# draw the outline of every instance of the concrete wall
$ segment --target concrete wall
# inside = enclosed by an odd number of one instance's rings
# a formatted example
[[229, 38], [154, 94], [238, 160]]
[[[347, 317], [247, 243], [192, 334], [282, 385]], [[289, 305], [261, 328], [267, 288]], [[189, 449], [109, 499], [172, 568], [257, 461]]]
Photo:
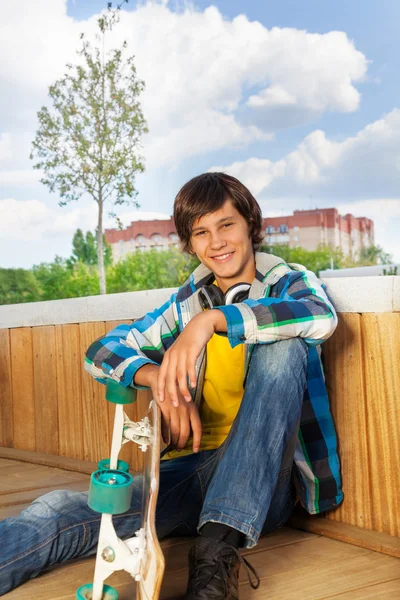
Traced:
[[[34, 327], [48, 325], [117, 320], [126, 320], [138, 318], [150, 310], [162, 305], [176, 289], [170, 289], [151, 290], [51, 301], [0, 306], [0, 328], [12, 328], [28, 326]], [[372, 277], [332, 278], [322, 279], [330, 297], [339, 312], [379, 313], [400, 311], [400, 277], [389, 276], [385, 277], [376, 276]]]

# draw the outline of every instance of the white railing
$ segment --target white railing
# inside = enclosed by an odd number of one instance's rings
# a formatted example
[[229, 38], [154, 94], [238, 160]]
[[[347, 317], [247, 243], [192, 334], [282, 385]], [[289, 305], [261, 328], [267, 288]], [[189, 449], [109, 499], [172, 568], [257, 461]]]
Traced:
[[[147, 312], [163, 304], [176, 289], [162, 289], [131, 292], [31, 303], [7, 305], [0, 306], [0, 328], [12, 328], [28, 326], [36, 326], [116, 320], [126, 320], [138, 318]], [[371, 277], [333, 278], [323, 279], [326, 289], [338, 312], [376, 313], [389, 312], [400, 312], [400, 277], [392, 276], [375, 276]]]

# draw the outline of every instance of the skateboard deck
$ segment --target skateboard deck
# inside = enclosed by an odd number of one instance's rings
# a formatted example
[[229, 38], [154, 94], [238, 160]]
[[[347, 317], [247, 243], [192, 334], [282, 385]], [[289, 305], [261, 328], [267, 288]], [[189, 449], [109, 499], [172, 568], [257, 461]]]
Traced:
[[[99, 461], [98, 470], [92, 473], [88, 501], [89, 506], [98, 513], [102, 512], [93, 584], [85, 584], [76, 591], [76, 600], [116, 600], [119, 592], [103, 582], [115, 571], [125, 570], [137, 581], [137, 592], [136, 597], [140, 600], [159, 600], [165, 565], [164, 558], [156, 533], [155, 522], [157, 500], [159, 485], [161, 422], [161, 412], [154, 399], [150, 402], [147, 416], [137, 423], [131, 421], [124, 412], [124, 404], [131, 403], [136, 400], [136, 391], [131, 388], [125, 389], [113, 382], [108, 382], [106, 398], [116, 404], [110, 459]], [[114, 514], [122, 514], [129, 510], [133, 486], [133, 479], [129, 472], [129, 464], [117, 459], [122, 445], [129, 441], [137, 443], [143, 452], [142, 495], [141, 527], [131, 538], [122, 540], [118, 538], [112, 519]]]
[[145, 530], [146, 546], [145, 556], [140, 567], [140, 579], [137, 585], [137, 594], [138, 600], [158, 600], [160, 595], [161, 587], [165, 566], [165, 560], [156, 533], [155, 522], [156, 508], [159, 486], [160, 452], [161, 421], [160, 410], [155, 401], [151, 400], [149, 407], [148, 418], [153, 431], [153, 443], [149, 445], [143, 455], [144, 465], [143, 478], [142, 523], [141, 527]]

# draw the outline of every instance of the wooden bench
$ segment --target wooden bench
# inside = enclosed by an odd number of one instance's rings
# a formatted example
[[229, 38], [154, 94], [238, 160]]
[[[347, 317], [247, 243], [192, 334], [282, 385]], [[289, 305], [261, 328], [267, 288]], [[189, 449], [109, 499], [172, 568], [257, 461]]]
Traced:
[[[290, 520], [292, 525], [313, 535], [290, 531], [290, 536], [298, 535], [304, 549], [308, 544], [325, 545], [327, 553], [320, 562], [312, 563], [310, 554], [298, 571], [308, 573], [301, 581], [307, 591], [311, 568], [321, 573], [321, 579], [314, 581], [316, 587], [325, 580], [324, 592], [317, 591], [309, 598], [368, 598], [368, 595], [346, 596], [343, 587], [335, 593], [334, 578], [345, 572], [345, 556], [351, 552], [369, 572], [367, 556], [379, 561], [388, 559], [373, 552], [378, 552], [394, 557], [400, 557], [400, 468], [400, 277], [371, 277], [327, 280], [328, 290], [339, 312], [339, 325], [334, 335], [323, 346], [326, 380], [338, 434], [345, 500], [337, 510], [322, 517], [310, 517], [299, 512]], [[113, 409], [104, 399], [104, 387], [82, 371], [83, 352], [92, 341], [122, 322], [128, 322], [166, 300], [172, 290], [155, 290], [107, 296], [0, 307], [0, 458], [31, 463], [26, 469], [27, 487], [21, 477], [14, 480], [21, 486], [1, 494], [0, 516], [10, 514], [50, 487], [71, 486], [75, 490], [86, 484], [85, 475], [93, 470], [92, 464], [109, 455]], [[36, 478], [42, 467], [64, 469], [50, 485], [37, 485]], [[130, 463], [133, 470], [141, 470], [141, 454], [134, 445], [123, 448], [122, 458]], [[131, 419], [136, 420], [146, 411], [148, 394], [141, 391], [137, 403], [126, 408]], [[265, 559], [267, 580], [274, 577], [268, 567], [273, 549], [268, 547]], [[277, 569], [276, 581], [285, 581], [284, 559]], [[363, 589], [362, 568], [355, 567], [355, 573], [361, 577], [355, 585]], [[278, 587], [275, 597], [287, 599], [292, 597]], [[332, 539], [358, 546], [353, 548], [334, 543]], [[292, 536], [290, 562], [297, 543]], [[366, 583], [375, 587], [378, 595], [382, 579], [377, 583]], [[253, 592], [251, 598], [262, 597], [261, 592]], [[285, 582], [290, 590], [293, 583], [294, 579]], [[391, 574], [384, 581], [396, 580]], [[338, 560], [341, 568], [331, 566]], [[366, 581], [373, 575], [365, 572]]]
[[[288, 527], [283, 528], [261, 539], [257, 547], [243, 553], [260, 574], [261, 587], [254, 592], [248, 584], [246, 574], [242, 568], [240, 583], [240, 600], [294, 600], [319, 600], [331, 598], [338, 600], [388, 600], [400, 597], [400, 572], [398, 559], [369, 550], [327, 538], [315, 533], [305, 532]], [[77, 490], [87, 490], [90, 474], [3, 458], [0, 461], [0, 478], [5, 483], [0, 495], [0, 517], [12, 516], [33, 499], [49, 490], [62, 487]], [[55, 568], [3, 596], [9, 600], [72, 600], [79, 585], [92, 581], [94, 569], [94, 558], [73, 561]], [[176, 538], [162, 541], [167, 563], [161, 598], [171, 600], [178, 597], [184, 592], [187, 579], [187, 555], [191, 542], [191, 538]], [[135, 583], [126, 572], [114, 573], [107, 582], [117, 589], [121, 600], [135, 600]], [[71, 470], [74, 464], [70, 462], [68, 466]]]

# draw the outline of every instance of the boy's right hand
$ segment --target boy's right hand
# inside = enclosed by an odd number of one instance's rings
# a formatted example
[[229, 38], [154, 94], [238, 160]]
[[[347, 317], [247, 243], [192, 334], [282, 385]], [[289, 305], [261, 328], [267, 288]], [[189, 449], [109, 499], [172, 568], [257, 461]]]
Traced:
[[145, 366], [137, 372], [135, 379], [136, 383], [150, 387], [154, 398], [160, 408], [162, 416], [162, 435], [165, 443], [168, 443], [170, 434], [170, 444], [175, 448], [179, 450], [183, 449], [186, 445], [191, 433], [193, 434], [193, 450], [196, 454], [199, 450], [202, 434], [202, 426], [197, 406], [192, 402], [187, 402], [181, 393], [177, 390], [179, 403], [178, 407], [173, 406], [172, 401], [168, 393], [165, 394], [164, 401], [160, 402], [158, 396], [158, 375], [159, 367], [150, 366]]

